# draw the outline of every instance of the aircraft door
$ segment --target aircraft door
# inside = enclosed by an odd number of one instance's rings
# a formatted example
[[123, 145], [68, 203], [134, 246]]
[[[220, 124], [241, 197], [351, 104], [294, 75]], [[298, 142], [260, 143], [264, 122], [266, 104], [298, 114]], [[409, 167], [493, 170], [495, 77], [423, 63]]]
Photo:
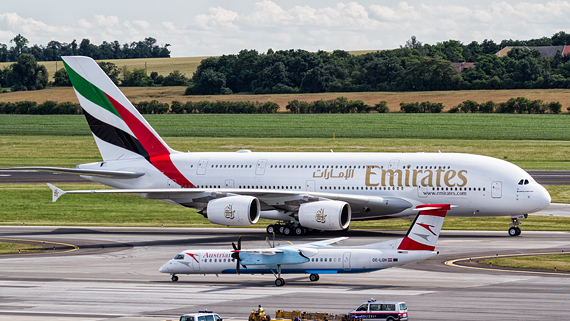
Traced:
[[390, 170], [394, 170], [398, 169], [399, 161], [399, 159], [392, 159], [391, 161], [390, 159], [389, 168]]
[[310, 192], [314, 192], [315, 188], [315, 181], [313, 180], [310, 180], [306, 181], [306, 191]]
[[201, 159], [198, 164], [197, 171], [197, 175], [204, 175], [206, 172], [208, 161], [208, 159]]
[[501, 198], [502, 196], [502, 182], [498, 181], [494, 181], [493, 183], [492, 181], [492, 198]]
[[234, 188], [234, 180], [230, 179], [226, 179], [228, 180], [225, 180], [225, 188]]
[[428, 189], [430, 187], [424, 186], [419, 185], [417, 188], [418, 193], [418, 197], [421, 198], [427, 198], [428, 194], [427, 195]]
[[181, 186], [175, 182], [177, 181], [170, 179], [169, 179], [167, 183], [167, 188], [177, 188]]
[[346, 272], [347, 271], [351, 270], [350, 260], [351, 256], [351, 253], [350, 252], [347, 252], [343, 253], [343, 268]]
[[195, 254], [193, 255], [192, 266], [194, 271], [199, 271], [200, 269], [200, 258], [199, 254]]
[[265, 169], [265, 168], [267, 161], [266, 159], [261, 159], [257, 161], [256, 170], [256, 175], [264, 175]]

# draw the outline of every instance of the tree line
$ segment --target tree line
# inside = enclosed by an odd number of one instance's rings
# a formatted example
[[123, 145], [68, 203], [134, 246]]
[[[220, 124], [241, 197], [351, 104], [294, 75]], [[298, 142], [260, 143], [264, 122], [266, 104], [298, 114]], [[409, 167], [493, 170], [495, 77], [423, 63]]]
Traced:
[[[133, 102], [133, 106], [142, 114], [213, 114], [268, 114], [277, 113], [280, 107], [276, 102], [228, 101], [207, 101], [189, 102], [172, 101], [170, 105], [166, 103], [162, 103], [157, 100]], [[546, 103], [541, 100], [530, 100], [524, 97], [512, 98], [505, 102], [497, 103], [490, 101], [482, 103], [478, 103], [472, 100], [467, 100], [451, 108], [447, 113], [482, 113], [541, 114], [548, 113], [559, 114], [562, 110], [562, 105], [559, 101]], [[390, 111], [385, 100], [371, 106], [366, 104], [361, 100], [350, 101], [345, 97], [339, 97], [329, 100], [318, 100], [311, 102], [295, 100], [289, 101], [285, 109], [294, 114], [341, 113], [368, 113], [372, 112], [385, 113]], [[60, 103], [53, 101], [46, 101], [40, 104], [32, 101], [22, 101], [14, 103], [6, 102], [0, 102], [0, 114], [39, 114], [43, 115], [56, 114], [83, 114], [80, 104], [69, 102]], [[443, 111], [444, 107], [442, 103], [425, 102], [400, 103], [400, 112], [407, 113], [439, 113]], [[569, 112], [570, 107], [566, 107]]]
[[[12, 64], [8, 67], [0, 70], [0, 89], [3, 87], [8, 87], [13, 91], [39, 90], [50, 86], [71, 86], [71, 82], [65, 68], [61, 68], [54, 73], [54, 82], [49, 82], [47, 69], [42, 65], [38, 64], [34, 57], [29, 54], [23, 54], [18, 57], [18, 61]], [[144, 68], [121, 71], [114, 63], [108, 62], [98, 62], [99, 66], [116, 85], [129, 86], [187, 86], [190, 80], [177, 69], [166, 76], [159, 75], [157, 72], [152, 72], [149, 77]]]
[[[201, 95], [243, 93], [264, 94], [376, 91], [417, 91], [479, 89], [556, 88], [570, 88], [570, 55], [564, 56], [559, 52], [554, 59], [544, 58], [539, 51], [515, 48], [504, 57], [494, 55], [503, 47], [509, 45], [565, 45], [570, 43], [570, 35], [562, 31], [548, 38], [525, 40], [503, 40], [498, 44], [491, 40], [474, 41], [466, 45], [455, 39], [434, 44], [424, 44], [413, 37], [399, 48], [358, 55], [353, 55], [343, 50], [310, 52], [303, 50], [268, 50], [266, 54], [253, 50], [243, 50], [238, 53], [204, 59], [197, 68], [186, 91], [187, 95]], [[458, 74], [451, 62], [474, 62], [475, 67]]]
[[108, 42], [104, 41], [98, 45], [91, 43], [90, 39], [84, 38], [79, 44], [75, 39], [69, 43], [52, 40], [45, 45], [39, 45], [35, 44], [29, 47], [29, 41], [23, 35], [19, 34], [10, 40], [12, 47], [0, 42], [0, 62], [16, 62], [21, 54], [32, 54], [37, 61], [54, 61], [61, 60], [61, 56], [79, 55], [88, 56], [96, 60], [107, 59], [159, 58], [170, 57], [169, 43], [159, 47], [155, 38], [148, 37], [141, 41], [121, 44], [116, 40], [112, 42]]

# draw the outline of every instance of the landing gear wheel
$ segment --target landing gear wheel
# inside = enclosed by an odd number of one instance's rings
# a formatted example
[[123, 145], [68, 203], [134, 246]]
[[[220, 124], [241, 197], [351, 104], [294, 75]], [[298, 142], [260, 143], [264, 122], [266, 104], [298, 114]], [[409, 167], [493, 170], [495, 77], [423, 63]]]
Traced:
[[299, 226], [294, 229], [294, 231], [295, 235], [300, 236], [300, 235], [304, 235], [306, 233], [304, 228], [300, 226]]
[[291, 233], [291, 228], [286, 226], [286, 227], [283, 228], [283, 234], [286, 235], [290, 235]]
[[275, 225], [268, 225], [266, 228], [266, 232], [269, 234], [277, 233], [276, 232], [277, 229]]
[[310, 278], [309, 276], [310, 281], [315, 282], [319, 280], [320, 278], [318, 274], [310, 274]]
[[173, 282], [177, 282], [179, 280], [178, 276], [174, 275], [172, 275], [171, 279]]
[[521, 231], [519, 227], [510, 227], [508, 231], [509, 235], [512, 236], [517, 236], [521, 234]]
[[275, 281], [275, 285], [279, 287], [282, 286], [286, 285], [285, 284], [285, 280], [282, 278], [277, 278]]
[[284, 230], [285, 226], [283, 225], [279, 225], [278, 227], [278, 231], [280, 234], [284, 234]]

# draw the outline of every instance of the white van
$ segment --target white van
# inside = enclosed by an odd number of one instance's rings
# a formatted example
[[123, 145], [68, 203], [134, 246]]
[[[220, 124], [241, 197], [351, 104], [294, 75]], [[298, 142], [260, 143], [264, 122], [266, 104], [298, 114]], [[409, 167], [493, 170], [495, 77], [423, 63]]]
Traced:
[[180, 317], [179, 321], [223, 321], [221, 317], [217, 314], [212, 312], [213, 311], [199, 311], [199, 313], [189, 314], [185, 314], [181, 316]]
[[408, 321], [408, 310], [405, 302], [390, 302], [386, 301], [378, 302], [372, 299], [367, 302], [362, 304], [357, 308], [349, 312], [351, 319], [361, 319], [364, 321], [372, 320], [385, 321]]

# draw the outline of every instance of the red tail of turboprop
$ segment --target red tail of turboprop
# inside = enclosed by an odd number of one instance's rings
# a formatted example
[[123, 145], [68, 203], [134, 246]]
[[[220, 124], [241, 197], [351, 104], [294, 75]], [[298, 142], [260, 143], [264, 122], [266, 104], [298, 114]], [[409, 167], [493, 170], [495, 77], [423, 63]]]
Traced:
[[415, 207], [420, 211], [418, 215], [398, 247], [398, 250], [419, 251], [434, 251], [447, 211], [451, 208], [451, 204], [426, 204]]

